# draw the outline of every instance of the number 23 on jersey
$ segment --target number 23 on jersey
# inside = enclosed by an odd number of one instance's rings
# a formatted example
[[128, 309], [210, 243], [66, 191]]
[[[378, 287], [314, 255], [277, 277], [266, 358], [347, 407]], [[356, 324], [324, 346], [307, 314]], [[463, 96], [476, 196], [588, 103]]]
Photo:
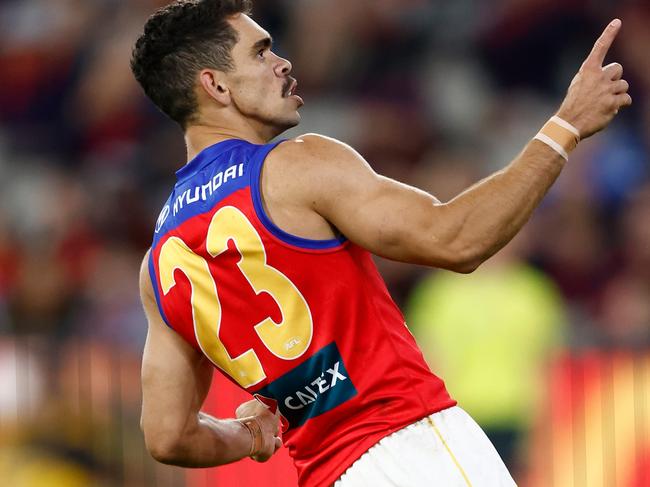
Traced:
[[[313, 334], [313, 325], [311, 313], [305, 299], [292, 282], [282, 273], [267, 263], [266, 250], [259, 234], [243, 213], [231, 205], [216, 211], [209, 226], [206, 242], [208, 255], [215, 258], [227, 250], [229, 240], [233, 241], [241, 256], [238, 267], [257, 295], [267, 292], [278, 305], [282, 319], [277, 324], [269, 317], [253, 326], [264, 347], [280, 359], [293, 360], [303, 355], [309, 347]], [[186, 276], [191, 286], [191, 304], [196, 338], [203, 351], [212, 362], [241, 386], [247, 388], [262, 382], [267, 376], [253, 347], [236, 357], [232, 357], [220, 339], [220, 330], [229, 323], [222, 323], [222, 311], [218, 288], [219, 275], [213, 276], [206, 259], [192, 251], [184, 241], [177, 237], [171, 237], [162, 246], [158, 262], [162, 291], [166, 296], [176, 285], [174, 274], [177, 269]]]

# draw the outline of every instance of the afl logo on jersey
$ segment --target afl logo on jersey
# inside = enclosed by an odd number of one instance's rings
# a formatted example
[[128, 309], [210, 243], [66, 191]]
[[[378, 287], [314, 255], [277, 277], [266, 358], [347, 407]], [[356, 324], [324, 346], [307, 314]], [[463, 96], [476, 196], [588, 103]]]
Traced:
[[170, 206], [166, 205], [161, 212], [157, 221], [155, 229], [155, 233], [159, 233], [163, 226], [170, 213]]

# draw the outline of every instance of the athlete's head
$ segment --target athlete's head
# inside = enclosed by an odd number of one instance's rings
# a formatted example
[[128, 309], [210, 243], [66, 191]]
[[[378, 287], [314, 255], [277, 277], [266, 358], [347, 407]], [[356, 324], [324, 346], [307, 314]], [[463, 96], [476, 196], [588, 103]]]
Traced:
[[295, 80], [289, 76], [292, 64], [273, 53], [269, 34], [249, 17], [251, 6], [251, 0], [178, 0], [156, 12], [146, 23], [143, 34], [136, 43], [131, 62], [133, 73], [145, 92], [161, 110], [185, 129], [194, 124], [209, 124], [211, 120], [239, 123], [243, 120], [248, 124], [264, 127], [265, 131], [276, 135], [299, 123], [300, 117], [297, 111], [303, 100], [293, 95]]

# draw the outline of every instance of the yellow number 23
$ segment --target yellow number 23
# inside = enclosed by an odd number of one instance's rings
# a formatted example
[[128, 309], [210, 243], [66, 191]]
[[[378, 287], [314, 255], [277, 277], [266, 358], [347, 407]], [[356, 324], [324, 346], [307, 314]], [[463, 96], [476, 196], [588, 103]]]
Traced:
[[[257, 295], [267, 292], [278, 305], [282, 318], [278, 324], [268, 317], [253, 327], [266, 348], [276, 356], [285, 360], [292, 360], [301, 356], [309, 347], [313, 333], [313, 325], [311, 313], [305, 299], [292, 282], [280, 271], [268, 265], [266, 251], [260, 236], [251, 223], [239, 209], [229, 206], [218, 210], [210, 223], [206, 241], [208, 254], [214, 258], [226, 251], [231, 239], [242, 255], [237, 265]], [[219, 337], [222, 324], [222, 313], [217, 284], [210, 271], [207, 260], [192, 251], [183, 240], [177, 237], [170, 237], [162, 247], [159, 259], [159, 273], [163, 292], [166, 296], [176, 284], [174, 274], [177, 269], [186, 276], [191, 286], [191, 303], [196, 337], [204, 353], [213, 363], [245, 388], [258, 384], [267, 377], [255, 351], [251, 348], [236, 357], [231, 357]]]

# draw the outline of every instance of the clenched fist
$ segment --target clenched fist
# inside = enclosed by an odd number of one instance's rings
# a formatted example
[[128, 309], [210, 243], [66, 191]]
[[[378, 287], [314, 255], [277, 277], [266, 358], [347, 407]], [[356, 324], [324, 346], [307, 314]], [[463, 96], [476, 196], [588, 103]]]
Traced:
[[254, 399], [244, 403], [239, 406], [236, 411], [236, 418], [247, 426], [253, 437], [253, 448], [250, 457], [257, 462], [265, 462], [270, 459], [275, 452], [282, 446], [282, 440], [278, 437], [279, 429], [279, 418], [278, 414], [272, 414], [265, 405]]
[[633, 101], [628, 93], [629, 86], [628, 82], [622, 79], [623, 73], [623, 67], [616, 62], [603, 67], [605, 58], [622, 25], [621, 20], [617, 19], [609, 24], [601, 36], [596, 42], [593, 49], [572, 81], [566, 97], [558, 113], [559, 117], [567, 121], [579, 130], [582, 139], [589, 137], [605, 128], [618, 113], [621, 108], [631, 105]]

